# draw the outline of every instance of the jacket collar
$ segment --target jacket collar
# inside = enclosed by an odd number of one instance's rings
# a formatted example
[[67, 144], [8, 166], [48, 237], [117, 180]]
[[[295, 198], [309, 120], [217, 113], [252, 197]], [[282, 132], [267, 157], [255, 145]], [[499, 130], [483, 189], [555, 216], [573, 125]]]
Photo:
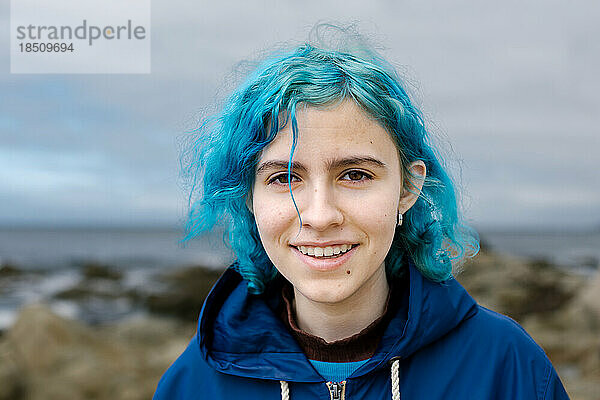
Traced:
[[[246, 282], [235, 269], [235, 264], [226, 270], [205, 301], [199, 320], [198, 331], [199, 352], [211, 367], [223, 373], [252, 378], [281, 380], [293, 382], [322, 382], [323, 378], [316, 372], [292, 336], [277, 315], [280, 300], [281, 278], [271, 283], [265, 293], [258, 295], [248, 294]], [[442, 337], [476, 312], [476, 302], [454, 278], [440, 283], [430, 281], [423, 277], [410, 260], [408, 266], [410, 292], [407, 318], [399, 313], [392, 318], [373, 357], [356, 371], [352, 376], [360, 376], [387, 365], [392, 358], [406, 357]]]

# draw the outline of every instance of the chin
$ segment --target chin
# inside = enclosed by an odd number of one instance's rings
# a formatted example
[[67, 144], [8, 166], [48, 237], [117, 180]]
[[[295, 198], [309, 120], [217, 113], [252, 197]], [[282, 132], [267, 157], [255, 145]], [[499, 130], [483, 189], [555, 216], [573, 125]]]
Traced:
[[306, 287], [299, 288], [300, 294], [312, 302], [333, 304], [342, 302], [349, 297], [348, 288], [343, 284], [331, 282], [325, 282], [322, 284], [310, 285]]

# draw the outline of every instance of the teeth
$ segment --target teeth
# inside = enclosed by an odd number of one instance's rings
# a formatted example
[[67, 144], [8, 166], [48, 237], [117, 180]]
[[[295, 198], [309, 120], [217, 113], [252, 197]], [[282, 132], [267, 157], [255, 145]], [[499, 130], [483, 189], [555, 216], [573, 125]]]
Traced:
[[352, 245], [343, 244], [338, 246], [329, 246], [322, 248], [323, 247], [303, 246], [298, 246], [297, 248], [301, 253], [312, 256], [317, 257], [321, 257], [325, 256], [326, 257], [330, 256], [337, 255], [344, 253], [352, 248]]

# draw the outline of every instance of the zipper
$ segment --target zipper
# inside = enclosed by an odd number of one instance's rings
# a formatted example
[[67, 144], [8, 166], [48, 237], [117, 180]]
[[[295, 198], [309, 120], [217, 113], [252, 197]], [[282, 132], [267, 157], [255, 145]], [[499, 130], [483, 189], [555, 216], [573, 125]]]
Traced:
[[342, 381], [340, 382], [327, 382], [326, 384], [328, 388], [330, 395], [330, 400], [345, 400], [345, 391], [346, 381]]

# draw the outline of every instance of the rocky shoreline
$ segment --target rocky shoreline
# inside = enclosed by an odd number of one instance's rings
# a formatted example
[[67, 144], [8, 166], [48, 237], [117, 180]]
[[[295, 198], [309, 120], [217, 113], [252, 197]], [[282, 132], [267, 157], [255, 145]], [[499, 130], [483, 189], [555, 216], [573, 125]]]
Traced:
[[[219, 271], [200, 267], [188, 267], [156, 274], [146, 287], [134, 287], [121, 284], [124, 278], [121, 272], [104, 265], [90, 264], [82, 267], [81, 278], [69, 287], [54, 294], [51, 301], [68, 301], [89, 304], [125, 304], [124, 309], [141, 311], [113, 321], [89, 319], [84, 322], [59, 316], [46, 304], [30, 304], [21, 309], [15, 322], [0, 337], [0, 400], [41, 399], [113, 399], [134, 400], [151, 398], [159, 378], [166, 369], [184, 349], [195, 332], [195, 323], [204, 298], [219, 275]], [[590, 279], [568, 273], [544, 261], [530, 261], [498, 255], [485, 251], [467, 264], [457, 278], [482, 305], [510, 316], [521, 323], [552, 359], [572, 399], [579, 400], [600, 400], [600, 272]], [[27, 273], [16, 268], [3, 266], [0, 270], [0, 295], [2, 295], [2, 283]]]

